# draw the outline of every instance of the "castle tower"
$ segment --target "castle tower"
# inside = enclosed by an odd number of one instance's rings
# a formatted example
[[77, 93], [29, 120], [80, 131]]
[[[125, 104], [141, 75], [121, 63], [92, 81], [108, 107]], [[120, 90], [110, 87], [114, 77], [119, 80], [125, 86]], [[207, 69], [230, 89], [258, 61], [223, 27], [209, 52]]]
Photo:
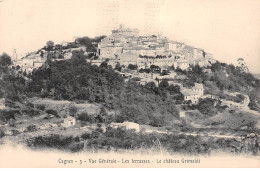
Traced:
[[17, 55], [18, 57], [17, 52], [17, 50], [15, 49], [13, 49], [13, 57], [12, 55], [13, 60], [17, 60], [18, 59]]

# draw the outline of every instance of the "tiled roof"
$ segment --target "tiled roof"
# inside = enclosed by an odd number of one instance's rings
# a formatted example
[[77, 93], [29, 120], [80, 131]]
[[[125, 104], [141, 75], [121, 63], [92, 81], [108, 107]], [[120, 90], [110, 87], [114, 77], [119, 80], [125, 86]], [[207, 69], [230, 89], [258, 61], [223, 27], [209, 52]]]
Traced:
[[184, 89], [180, 91], [182, 94], [187, 96], [194, 95], [199, 95], [199, 92], [193, 91], [189, 89]]
[[196, 82], [194, 88], [201, 89], [203, 89], [203, 84], [197, 83]]

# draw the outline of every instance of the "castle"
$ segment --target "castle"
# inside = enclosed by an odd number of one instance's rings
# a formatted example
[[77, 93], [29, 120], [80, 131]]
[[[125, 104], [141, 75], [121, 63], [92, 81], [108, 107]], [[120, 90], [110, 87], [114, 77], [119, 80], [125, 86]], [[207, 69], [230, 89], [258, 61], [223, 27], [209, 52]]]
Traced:
[[162, 68], [166, 68], [173, 65], [183, 70], [187, 70], [190, 65], [195, 65], [206, 66], [215, 61], [214, 60], [211, 54], [207, 53], [202, 49], [196, 48], [177, 41], [171, 41], [167, 38], [159, 35], [139, 36], [139, 31], [136, 29], [125, 28], [122, 24], [119, 29], [112, 30], [112, 34], [102, 39], [98, 46], [97, 54], [100, 59], [109, 59], [111, 64], [115, 63], [115, 64], [119, 62], [122, 65], [126, 65], [133, 64], [138, 65], [138, 69], [149, 67], [152, 65], [156, 65]]

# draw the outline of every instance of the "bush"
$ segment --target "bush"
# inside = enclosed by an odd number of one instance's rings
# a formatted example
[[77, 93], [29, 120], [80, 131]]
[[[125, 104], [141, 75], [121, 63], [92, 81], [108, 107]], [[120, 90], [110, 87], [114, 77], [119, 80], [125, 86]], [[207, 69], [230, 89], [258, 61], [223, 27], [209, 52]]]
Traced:
[[45, 105], [41, 104], [37, 104], [39, 105], [36, 105], [36, 108], [39, 110], [44, 111], [45, 109]]
[[12, 110], [6, 111], [8, 110], [0, 110], [0, 120], [4, 122], [6, 122], [12, 119], [16, 120], [15, 119], [15, 117], [16, 111]]
[[214, 105], [214, 100], [213, 100], [209, 98], [204, 98], [206, 99], [200, 99], [198, 105], [198, 109], [202, 114], [206, 115], [211, 116], [215, 114], [216, 114], [215, 108]]
[[46, 109], [46, 113], [52, 115], [56, 117], [61, 117], [59, 116], [57, 111], [52, 109], [48, 109], [47, 111]]
[[81, 136], [82, 139], [87, 140], [85, 139], [89, 139], [93, 136], [89, 133], [83, 133]]
[[0, 130], [0, 138], [4, 137], [5, 135], [4, 131], [2, 130]]
[[37, 147], [46, 147], [50, 148], [65, 149], [74, 142], [78, 142], [79, 140], [70, 136], [64, 136], [56, 134], [50, 134], [52, 135], [41, 136], [35, 137], [27, 140], [27, 144], [28, 146]]
[[40, 115], [40, 111], [38, 110], [32, 109], [28, 109], [30, 110], [27, 110], [26, 114], [27, 114], [31, 117], [37, 116]]
[[137, 70], [138, 66], [137, 65], [129, 64], [128, 67], [130, 70]]
[[72, 152], [77, 152], [81, 151], [84, 147], [84, 143], [74, 143], [70, 145], [69, 144], [68, 149]]
[[91, 115], [89, 115], [86, 113], [82, 113], [78, 115], [77, 120], [90, 122], [91, 123], [95, 123], [95, 117]]
[[75, 115], [77, 112], [77, 108], [75, 106], [71, 106], [69, 109], [69, 115], [71, 116], [75, 116]]
[[34, 104], [30, 102], [29, 102], [25, 105], [29, 108], [34, 108]]
[[13, 136], [15, 136], [21, 133], [17, 130], [11, 130]]
[[37, 129], [36, 125], [30, 125], [26, 127], [26, 131], [30, 132], [34, 132], [38, 130]]

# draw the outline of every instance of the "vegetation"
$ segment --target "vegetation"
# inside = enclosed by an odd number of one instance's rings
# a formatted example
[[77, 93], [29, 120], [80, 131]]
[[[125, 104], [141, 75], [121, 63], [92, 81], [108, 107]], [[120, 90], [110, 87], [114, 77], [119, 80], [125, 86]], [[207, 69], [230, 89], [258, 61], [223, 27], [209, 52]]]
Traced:
[[129, 64], [128, 67], [130, 70], [137, 70], [138, 66], [137, 65]]
[[206, 115], [211, 116], [217, 113], [217, 109], [216, 111], [215, 106], [217, 101], [210, 98], [206, 98], [204, 99], [200, 99], [198, 105], [197, 104], [197, 108], [202, 114]]
[[93, 39], [86, 36], [85, 37], [77, 38], [75, 41], [77, 44], [86, 46], [87, 47], [87, 51], [90, 52], [96, 52], [96, 46], [98, 45], [94, 45], [101, 41], [101, 39], [102, 39], [106, 36], [102, 36], [93, 38]]
[[52, 109], [48, 109], [47, 111], [46, 109], [46, 113], [52, 115], [56, 117], [60, 117], [57, 111]]
[[125, 84], [123, 79], [120, 75], [104, 64], [99, 67], [94, 65], [87, 63], [82, 53], [74, 53], [71, 60], [61, 61], [56, 61], [54, 62], [48, 61], [48, 67], [42, 67], [32, 72], [31, 80], [26, 88], [28, 92], [33, 93], [38, 96], [50, 97], [55, 99], [72, 100], [87, 100], [90, 102], [103, 103], [105, 108], [113, 109], [119, 111], [119, 114], [115, 116], [114, 120], [120, 122], [125, 120], [132, 121], [143, 124], [147, 124], [154, 123], [153, 119], [163, 117], [163, 125], [178, 117], [178, 112], [171, 100], [177, 100], [181, 98], [180, 92], [175, 90], [175, 88], [171, 86], [167, 87], [160, 87], [158, 88], [139, 85], [136, 81], [132, 80]]
[[44, 111], [45, 109], [45, 105], [41, 104], [37, 104], [39, 105], [36, 105], [36, 108], [39, 110]]
[[27, 145], [33, 148], [44, 148], [44, 147], [68, 150], [73, 152], [77, 152], [82, 150], [86, 150], [98, 152], [99, 150], [108, 151], [112, 150], [116, 151], [120, 149], [134, 150], [143, 149], [150, 149], [157, 150], [159, 153], [161, 149], [164, 149], [171, 154], [175, 153], [192, 155], [201, 154], [209, 154], [213, 151], [222, 151], [234, 153], [236, 154], [245, 153], [253, 155], [259, 155], [260, 148], [257, 142], [260, 139], [255, 136], [251, 137], [243, 137], [242, 142], [238, 143], [238, 141], [234, 139], [225, 139], [221, 138], [217, 139], [212, 138], [208, 139], [199, 136], [195, 136], [158, 134], [141, 134], [137, 136], [137, 134], [133, 132], [125, 130], [119, 129], [108, 128], [105, 133], [98, 129], [90, 133], [84, 133], [79, 137], [65, 136], [53, 134], [48, 136], [40, 136], [32, 138], [27, 140]]
[[[194, 86], [195, 83], [204, 83], [205, 94], [212, 94], [217, 96], [223, 99], [229, 100], [237, 102], [242, 102], [245, 98], [241, 95], [233, 96], [222, 93], [225, 91], [234, 92], [239, 92], [249, 95], [250, 101], [249, 107], [254, 110], [259, 110], [259, 105], [257, 101], [259, 97], [259, 92], [260, 84], [260, 80], [254, 77], [251, 73], [247, 73], [242, 71], [238, 68], [231, 64], [221, 63], [217, 61], [210, 66], [203, 68], [197, 65], [193, 66], [189, 66], [192, 68], [188, 71], [183, 71], [179, 69], [175, 70], [178, 74], [185, 75], [187, 79], [181, 80], [185, 87], [189, 87]], [[212, 71], [211, 73], [204, 72], [204, 69], [208, 69]]]
[[30, 132], [34, 132], [38, 130], [37, 129], [36, 125], [30, 125], [26, 127], [26, 131]]

